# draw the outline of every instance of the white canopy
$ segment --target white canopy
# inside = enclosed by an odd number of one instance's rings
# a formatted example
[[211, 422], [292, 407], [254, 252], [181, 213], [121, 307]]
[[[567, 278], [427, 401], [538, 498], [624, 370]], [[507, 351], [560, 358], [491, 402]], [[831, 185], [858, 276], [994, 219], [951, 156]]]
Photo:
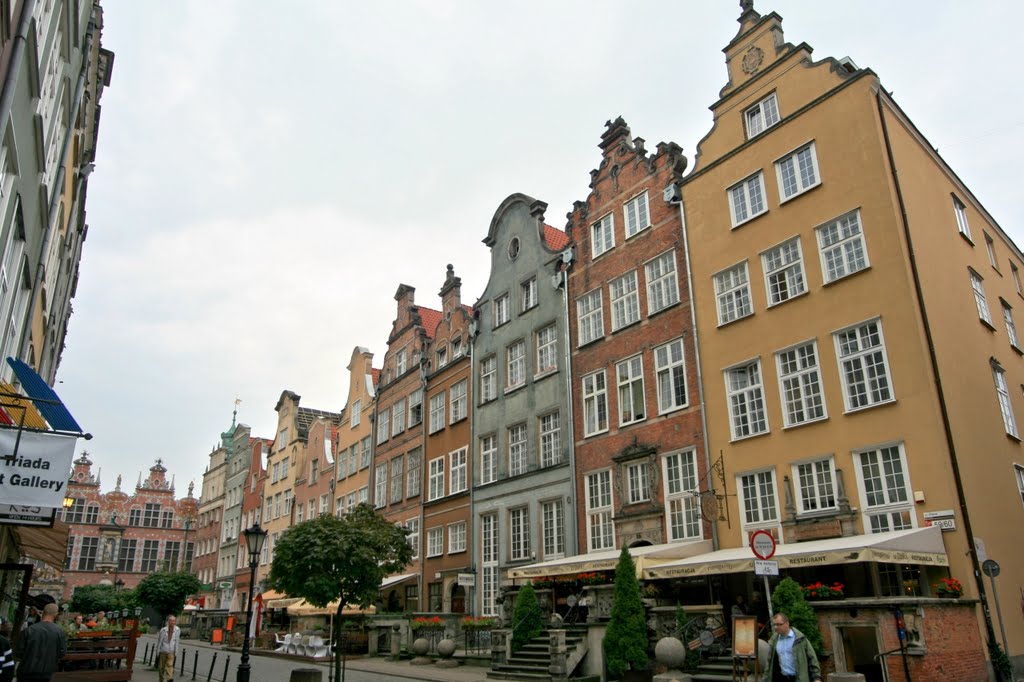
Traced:
[[[534, 578], [594, 571], [614, 570], [621, 550], [615, 549], [582, 554], [514, 568], [508, 570], [508, 578]], [[712, 546], [710, 539], [693, 542], [681, 542], [642, 546], [629, 548], [629, 552], [637, 566], [638, 576], [642, 568], [673, 560], [709, 552]]]
[[[868, 562], [949, 566], [939, 526], [786, 544], [779, 544], [772, 560], [777, 561], [780, 568], [797, 568], [807, 566]], [[753, 571], [755, 558], [749, 546], [721, 550], [646, 567], [642, 572], [642, 577], [648, 579], [670, 578]]]

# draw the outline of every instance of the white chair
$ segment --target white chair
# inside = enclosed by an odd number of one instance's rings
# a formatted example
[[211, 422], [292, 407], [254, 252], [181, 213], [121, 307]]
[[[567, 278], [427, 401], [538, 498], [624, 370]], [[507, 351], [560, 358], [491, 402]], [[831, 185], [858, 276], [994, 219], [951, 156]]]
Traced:
[[305, 655], [302, 646], [302, 636], [301, 632], [296, 632], [292, 637], [292, 642], [291, 647], [289, 653], [296, 655]]
[[314, 658], [322, 658], [327, 656], [329, 651], [328, 647], [325, 642], [323, 637], [314, 635], [309, 638], [309, 642], [307, 646], [307, 655], [308, 655]]
[[275, 653], [288, 653], [292, 645], [292, 634], [288, 633], [282, 637], [279, 632], [275, 636], [275, 643], [279, 646], [275, 649]]

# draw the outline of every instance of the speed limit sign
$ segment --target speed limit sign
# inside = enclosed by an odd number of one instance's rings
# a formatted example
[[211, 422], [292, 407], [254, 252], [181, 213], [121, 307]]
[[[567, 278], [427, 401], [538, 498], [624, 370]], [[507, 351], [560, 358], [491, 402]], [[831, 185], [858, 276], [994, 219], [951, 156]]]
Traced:
[[769, 531], [765, 530], [759, 530], [752, 534], [750, 544], [751, 550], [758, 559], [767, 560], [774, 556], [776, 549], [776, 541]]

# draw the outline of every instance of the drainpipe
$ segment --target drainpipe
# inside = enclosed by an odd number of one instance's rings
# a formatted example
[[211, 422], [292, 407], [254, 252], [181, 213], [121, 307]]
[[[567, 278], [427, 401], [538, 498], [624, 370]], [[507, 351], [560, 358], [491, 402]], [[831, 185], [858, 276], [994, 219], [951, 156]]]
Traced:
[[26, 48], [28, 32], [35, 6], [37, 0], [23, 0], [21, 12], [13, 39], [13, 44], [9, 64], [0, 93], [0, 131], [5, 131], [10, 117], [18, 77]]
[[[467, 346], [467, 353], [470, 364], [470, 386], [467, 392], [471, 398], [470, 407], [470, 419], [469, 454], [477, 451], [476, 431], [475, 427], [476, 423], [478, 375], [477, 375], [474, 350], [476, 337], [475, 331], [477, 320], [470, 323], [470, 337]], [[479, 460], [471, 455], [471, 464], [470, 469], [473, 474], [469, 482], [470, 498], [469, 506], [470, 514], [467, 532], [467, 547], [471, 548], [469, 559], [469, 571], [478, 576], [478, 566], [476, 560], [476, 531], [475, 494], [476, 484], [473, 479], [479, 475], [476, 464]], [[479, 613], [475, 610], [478, 586], [477, 577], [472, 588], [467, 589], [467, 600], [469, 608], [469, 615], [482, 615], [482, 608]], [[425, 461], [423, 465], [425, 470]]]
[[[75, 132], [74, 126], [78, 118], [82, 103], [90, 60], [91, 50], [95, 32], [95, 24], [90, 20], [82, 53], [82, 63], [69, 118], [70, 123], [64, 142], [61, 156], [62, 162], [55, 175], [50, 192], [50, 202], [34, 280], [27, 312], [27, 318], [19, 345], [18, 358], [25, 358], [28, 342], [31, 337], [32, 318], [40, 297], [45, 276], [46, 259], [55, 228], [56, 217], [62, 202], [63, 192], [56, 190], [64, 185], [67, 166], [69, 162], [68, 157]], [[78, 160], [73, 160], [77, 170]], [[40, 343], [45, 343], [45, 335]]]
[[[981, 570], [976, 551], [976, 542], [969, 514], [950, 420], [935, 349], [935, 344], [924, 301], [919, 272], [907, 213], [883, 107], [880, 84], [876, 94], [877, 109], [884, 139], [889, 167], [900, 210], [900, 218], [907, 246], [917, 303], [928, 346], [928, 352], [942, 418], [943, 428], [949, 454], [950, 463], [965, 531], [970, 546], [967, 553], [970, 557], [981, 604], [990, 648], [997, 643]], [[1002, 675], [996, 670], [997, 679], [1002, 679]]]
[[[710, 433], [708, 429], [703, 381], [700, 358], [700, 347], [697, 320], [693, 300], [694, 292], [687, 224], [685, 216], [685, 209], [681, 194], [681, 189], [678, 183], [673, 183], [666, 189], [664, 197], [668, 204], [678, 204], [683, 240], [685, 261], [690, 301], [689, 305], [693, 338], [695, 360], [697, 372], [697, 385], [703, 433], [704, 453], [706, 471], [710, 481], [711, 474]], [[720, 547], [717, 518], [711, 525], [713, 549], [717, 551]], [[728, 504], [728, 499], [723, 489], [724, 504]]]
[[[573, 392], [569, 327], [570, 321], [569, 314], [568, 269], [575, 261], [575, 251], [572, 260], [565, 268], [557, 271], [562, 277], [562, 285], [563, 305], [565, 332], [564, 336], [565, 342], [564, 346], [566, 395], [568, 409], [566, 422], [568, 435], [571, 493], [572, 516], [573, 522], [572, 551], [567, 547], [566, 555], [570, 556], [580, 554], [578, 518], [576, 511], [577, 500], [576, 496], [578, 491], [576, 478], [575, 445], [573, 407]], [[567, 512], [566, 519], [571, 517]]]

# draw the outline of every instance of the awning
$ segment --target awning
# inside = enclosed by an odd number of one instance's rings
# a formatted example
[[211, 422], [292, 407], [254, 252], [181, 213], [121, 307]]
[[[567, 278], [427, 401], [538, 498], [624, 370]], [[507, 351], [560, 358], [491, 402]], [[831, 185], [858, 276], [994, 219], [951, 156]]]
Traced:
[[[291, 616], [309, 616], [332, 615], [337, 614], [338, 601], [331, 602], [325, 607], [316, 607], [303, 599], [287, 607], [287, 613]], [[371, 615], [377, 612], [373, 605], [364, 610], [357, 605], [346, 604], [342, 611], [342, 615], [353, 615], [360, 614]]]
[[[949, 566], [939, 526], [923, 528], [778, 545], [772, 560], [777, 561], [780, 568], [797, 568], [811, 566], [867, 562]], [[716, 551], [644, 568], [642, 578], [651, 579], [685, 577], [753, 571], [755, 558], [750, 548], [742, 547]]]
[[36, 408], [53, 430], [67, 432], [82, 433], [82, 429], [65, 407], [58, 396], [53, 390], [31, 367], [21, 360], [9, 357], [7, 361], [14, 371], [25, 393], [33, 402]]
[[387, 577], [382, 582], [380, 589], [382, 590], [392, 586], [416, 577], [419, 575], [414, 573], [412, 574], [407, 574]]
[[20, 554], [23, 556], [38, 560], [58, 569], [63, 568], [66, 558], [66, 551], [69, 532], [69, 526], [63, 521], [55, 518], [53, 528], [38, 526], [20, 526], [12, 528], [15, 536]]
[[[534, 578], [594, 571], [614, 570], [618, 561], [621, 550], [608, 550], [551, 560], [535, 564], [509, 569], [507, 573], [509, 578]], [[696, 542], [681, 542], [642, 546], [630, 548], [629, 552], [637, 566], [638, 576], [643, 568], [674, 560], [705, 553], [711, 551], [712, 545], [710, 539]]]

